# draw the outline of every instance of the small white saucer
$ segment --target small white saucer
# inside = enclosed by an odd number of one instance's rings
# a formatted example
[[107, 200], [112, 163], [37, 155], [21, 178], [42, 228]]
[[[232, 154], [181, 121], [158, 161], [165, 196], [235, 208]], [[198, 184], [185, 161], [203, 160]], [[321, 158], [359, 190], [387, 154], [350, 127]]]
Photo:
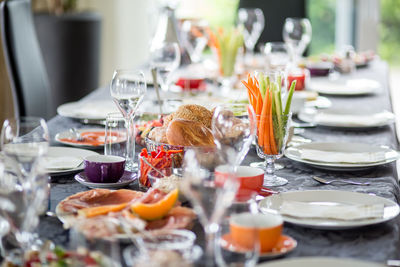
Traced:
[[137, 173], [126, 171], [125, 171], [123, 175], [118, 182], [114, 183], [96, 183], [90, 182], [86, 176], [85, 172], [81, 172], [77, 174], [74, 176], [75, 180], [81, 184], [93, 189], [97, 188], [110, 189], [116, 189], [121, 188], [127, 186], [133, 182], [137, 179]]

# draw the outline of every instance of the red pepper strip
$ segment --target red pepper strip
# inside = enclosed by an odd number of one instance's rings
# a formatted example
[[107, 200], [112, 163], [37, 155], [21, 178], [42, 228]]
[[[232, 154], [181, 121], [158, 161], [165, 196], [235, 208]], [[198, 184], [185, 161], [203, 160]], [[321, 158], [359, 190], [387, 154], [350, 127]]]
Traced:
[[140, 154], [140, 156], [146, 157], [147, 158], [148, 157], [148, 153], [146, 148], [143, 148]]
[[165, 156], [165, 151], [161, 150], [160, 150], [156, 156], [155, 158], [157, 158], [155, 159], [161, 158]]
[[167, 153], [168, 155], [175, 154], [183, 152], [183, 150], [168, 150]]
[[151, 151], [151, 157], [154, 158], [157, 156], [157, 152], [153, 151]]

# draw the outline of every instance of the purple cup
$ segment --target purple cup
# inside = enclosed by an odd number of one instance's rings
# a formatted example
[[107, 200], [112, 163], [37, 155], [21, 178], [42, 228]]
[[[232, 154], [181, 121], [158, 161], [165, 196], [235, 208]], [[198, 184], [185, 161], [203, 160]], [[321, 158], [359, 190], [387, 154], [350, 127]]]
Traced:
[[92, 155], [84, 158], [84, 168], [86, 176], [91, 182], [96, 183], [115, 183], [121, 178], [124, 173], [125, 163], [125, 158], [117, 156], [107, 155]]

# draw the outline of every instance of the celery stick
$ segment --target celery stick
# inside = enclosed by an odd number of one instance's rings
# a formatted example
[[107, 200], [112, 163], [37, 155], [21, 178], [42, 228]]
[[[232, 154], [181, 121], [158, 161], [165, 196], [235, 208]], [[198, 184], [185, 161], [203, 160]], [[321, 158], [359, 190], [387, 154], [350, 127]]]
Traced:
[[[274, 93], [273, 95], [275, 99], [276, 111], [276, 117], [278, 124], [278, 132], [277, 130], [278, 136], [279, 137], [277, 140], [281, 141], [284, 135], [284, 131], [282, 117], [282, 108], [280, 103], [281, 99], [280, 101], [279, 85], [274, 88]], [[279, 143], [279, 148], [281, 144], [282, 143]]]
[[294, 80], [291, 84], [287, 100], [285, 108], [284, 115], [288, 115], [290, 111], [290, 109], [292, 98], [296, 84], [296, 80]]
[[260, 92], [261, 94], [263, 99], [264, 99], [266, 92], [267, 89], [265, 81], [264, 75], [261, 71], [259, 74], [258, 80], [259, 82], [259, 86]]

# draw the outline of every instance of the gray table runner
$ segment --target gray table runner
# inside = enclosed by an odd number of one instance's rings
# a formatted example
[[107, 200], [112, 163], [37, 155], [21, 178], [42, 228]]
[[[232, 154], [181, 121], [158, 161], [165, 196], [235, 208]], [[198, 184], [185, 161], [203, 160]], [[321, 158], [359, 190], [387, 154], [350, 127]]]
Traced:
[[[290, 235], [298, 241], [298, 247], [286, 257], [309, 256], [323, 256], [348, 257], [381, 262], [391, 259], [400, 259], [400, 233], [399, 229], [400, 217], [390, 222], [378, 225], [342, 231], [327, 231], [309, 229], [285, 223], [284, 233]], [[288, 178], [289, 184], [275, 189], [282, 191], [323, 189], [327, 190], [334, 189], [375, 194], [399, 202], [400, 195], [396, 171], [395, 163], [389, 164], [361, 172], [336, 172], [321, 170], [283, 158], [278, 161], [285, 165], [285, 169], [276, 172], [281, 176]], [[348, 142], [360, 142], [378, 145], [385, 145], [394, 149], [398, 149], [394, 125], [366, 130], [347, 130], [323, 127], [319, 127], [311, 129], [306, 129], [302, 135], [315, 141]], [[336, 108], [355, 107], [360, 110], [371, 111], [391, 110], [391, 105], [388, 86], [388, 69], [385, 63], [376, 60], [369, 68], [356, 71], [355, 77], [369, 78], [378, 80], [383, 85], [383, 90], [377, 94], [357, 97], [328, 97]], [[73, 181], [73, 175], [62, 177], [52, 179], [51, 200], [51, 211], [55, 208], [59, 201], [74, 193], [89, 189]], [[41, 218], [40, 235], [44, 238], [48, 238], [61, 245], [68, 246], [68, 231], [63, 229], [61, 224], [56, 218]], [[50, 132], [53, 141], [55, 133], [67, 130], [72, 127], [87, 127], [72, 119], [57, 116], [48, 122]], [[371, 182], [372, 186], [334, 185], [322, 185], [311, 179], [313, 175], [330, 178], [352, 178], [352, 180]], [[103, 88], [97, 90], [82, 101], [109, 98], [108, 88]], [[247, 164], [254, 161], [260, 161], [256, 154], [255, 149], [251, 149], [243, 164]], [[195, 231], [199, 231], [200, 226], [196, 226]], [[137, 188], [137, 185], [132, 185], [131, 188]]]

